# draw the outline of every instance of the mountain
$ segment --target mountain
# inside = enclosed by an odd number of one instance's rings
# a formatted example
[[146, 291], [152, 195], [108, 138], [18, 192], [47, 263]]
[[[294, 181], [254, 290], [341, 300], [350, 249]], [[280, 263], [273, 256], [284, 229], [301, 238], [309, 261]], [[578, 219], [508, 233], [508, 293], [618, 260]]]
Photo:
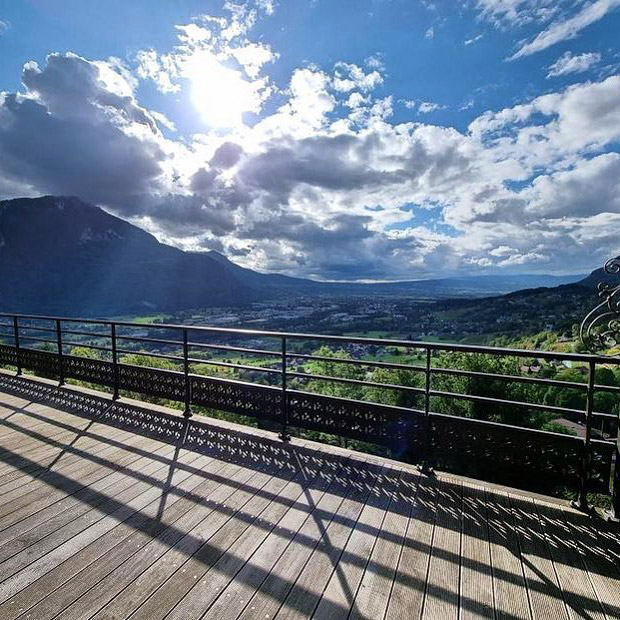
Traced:
[[479, 276], [371, 284], [323, 282], [274, 274], [263, 274], [238, 266], [217, 252], [198, 253], [185, 252], [159, 242], [149, 233], [75, 197], [44, 196], [0, 201], [0, 309], [7, 311], [91, 316], [100, 315], [137, 314], [214, 306], [235, 306], [285, 295], [382, 296], [410, 297], [416, 300], [433, 300], [460, 297], [472, 298], [507, 293], [518, 289], [557, 285], [578, 280], [581, 276], [520, 275], [494, 276]]
[[102, 314], [137, 313], [163, 309], [171, 310], [202, 306], [236, 304], [251, 301], [255, 294], [242, 284], [229, 278], [225, 268], [209, 256], [191, 254], [162, 244], [145, 231], [75, 198], [46, 196], [38, 199], [18, 199], [0, 202], [0, 307], [5, 311], [66, 314], [72, 316]]

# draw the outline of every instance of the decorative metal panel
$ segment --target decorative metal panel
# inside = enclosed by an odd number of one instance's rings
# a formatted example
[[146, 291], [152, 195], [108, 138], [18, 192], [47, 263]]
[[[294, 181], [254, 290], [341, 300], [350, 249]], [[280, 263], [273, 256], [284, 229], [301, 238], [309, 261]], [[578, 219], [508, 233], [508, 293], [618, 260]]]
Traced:
[[37, 350], [24, 348], [20, 348], [19, 353], [19, 360], [22, 367], [36, 373], [41, 376], [48, 378], [59, 378], [59, 359], [58, 354], [46, 351]]
[[185, 379], [183, 373], [173, 371], [119, 364], [118, 366], [119, 378], [119, 389], [139, 393], [171, 400], [183, 401], [185, 393]]
[[[590, 352], [607, 355], [609, 350], [613, 351], [610, 355], [618, 355], [617, 349], [620, 345], [620, 278], [616, 282], [608, 281], [600, 282], [598, 286], [598, 294], [601, 301], [583, 320], [580, 330], [580, 336], [584, 345]], [[620, 257], [609, 260], [605, 265], [603, 270], [609, 276], [620, 276]]]
[[254, 384], [231, 380], [191, 375], [191, 386], [192, 404], [199, 405], [228, 412], [259, 418], [277, 421], [282, 421], [282, 392], [279, 388]]
[[8, 365], [17, 366], [17, 357], [16, 350], [13, 346], [5, 345], [0, 344], [0, 365]]
[[[581, 438], [485, 422], [445, 415], [431, 414], [432, 426], [432, 453], [438, 469], [518, 487], [549, 489], [555, 486], [572, 486], [578, 484], [580, 461], [584, 443]], [[607, 493], [613, 445], [600, 442], [591, 443], [591, 490]]]
[[387, 446], [397, 455], [418, 451], [421, 434], [422, 413], [417, 411], [401, 409], [384, 405], [295, 391], [288, 392], [289, 422], [291, 426], [329, 433], [352, 439], [360, 440]]
[[[438, 468], [478, 478], [524, 488], [549, 490], [552, 486], [577, 486], [584, 442], [581, 438], [431, 413], [431, 454]], [[289, 426], [387, 446], [395, 457], [412, 462], [420, 459], [424, 442], [423, 412], [293, 390], [285, 392]], [[183, 429], [190, 429], [182, 418], [68, 391], [41, 387], [21, 388], [33, 397], [44, 396], [51, 404], [118, 424], [122, 426], [175, 440], [183, 437]], [[283, 420], [283, 392], [278, 388], [218, 378], [190, 375], [191, 403], [220, 410], [278, 422]], [[185, 397], [185, 374], [174, 371], [118, 364], [119, 389], [182, 402]], [[111, 362], [68, 356], [63, 356], [63, 372], [66, 377], [110, 387], [114, 385], [114, 368]], [[590, 452], [590, 491], [607, 492], [614, 445], [593, 440]], [[31, 349], [19, 349], [20, 363], [23, 368], [51, 378], [59, 378], [59, 359], [56, 353]], [[17, 350], [7, 345], [0, 345], [0, 364], [16, 364]], [[215, 440], [213, 433], [207, 435], [194, 429], [191, 442], [208, 445]], [[32, 386], [36, 383], [2, 377], [3, 390], [12, 381]]]
[[105, 386], [112, 387], [114, 384], [114, 367], [112, 362], [75, 356], [63, 356], [63, 370], [65, 377]]

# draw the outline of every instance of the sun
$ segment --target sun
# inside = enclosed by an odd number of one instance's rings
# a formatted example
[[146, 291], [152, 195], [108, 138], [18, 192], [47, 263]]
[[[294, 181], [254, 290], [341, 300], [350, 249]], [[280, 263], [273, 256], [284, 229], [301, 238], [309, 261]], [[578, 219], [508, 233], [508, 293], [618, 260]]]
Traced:
[[204, 51], [195, 54], [188, 63], [186, 74], [190, 81], [191, 99], [195, 107], [205, 123], [216, 128], [228, 128], [240, 125], [243, 121], [243, 112], [256, 111], [260, 103], [257, 91], [254, 85], [243, 78], [241, 73], [220, 63], [212, 53]]

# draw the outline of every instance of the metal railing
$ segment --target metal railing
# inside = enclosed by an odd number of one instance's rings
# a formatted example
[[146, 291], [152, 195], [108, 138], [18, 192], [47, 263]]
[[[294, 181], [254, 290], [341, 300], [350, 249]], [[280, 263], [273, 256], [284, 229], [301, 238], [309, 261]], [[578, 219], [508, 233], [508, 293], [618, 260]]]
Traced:
[[[428, 473], [434, 464], [463, 473], [514, 468], [516, 479], [546, 475], [578, 490], [576, 506], [586, 510], [588, 491], [610, 491], [614, 508], [620, 515], [618, 411], [595, 411], [595, 394], [615, 394], [620, 402], [620, 387], [596, 384], [597, 368], [620, 364], [620, 360], [588, 354], [527, 350], [481, 346], [184, 325], [10, 314], [0, 313], [0, 365], [15, 367], [19, 375], [26, 369], [57, 379], [61, 386], [68, 380], [79, 380], [110, 388], [116, 400], [124, 391], [181, 402], [185, 418], [190, 418], [195, 405], [251, 416], [279, 426], [281, 439], [287, 439], [292, 428], [315, 431], [385, 446], [397, 457], [416, 462]], [[538, 376], [484, 372], [445, 365], [450, 353], [571, 363], [585, 371], [584, 383]], [[585, 396], [583, 409], [447, 389], [440, 384], [451, 378], [572, 390]], [[486, 414], [504, 408], [548, 413], [577, 422], [581, 431], [577, 437], [493, 420], [462, 417], [435, 410], [435, 405], [455, 401], [473, 404]], [[386, 361], [370, 354], [371, 349], [405, 351], [402, 357], [416, 357], [419, 363]], [[376, 390], [405, 394], [404, 404], [379, 401]], [[396, 383], [399, 371], [421, 378], [415, 385]], [[335, 385], [365, 391], [363, 398], [335, 392]], [[328, 370], [351, 367], [364, 370], [353, 377]], [[137, 355], [162, 361], [155, 368], [129, 355]], [[318, 344], [341, 348], [328, 354], [316, 350]], [[368, 374], [374, 370], [388, 371], [381, 381]], [[597, 433], [595, 423], [600, 423], [608, 433]], [[79, 347], [94, 353], [81, 356]], [[222, 356], [238, 355], [237, 362]], [[324, 372], [312, 371], [320, 363]]]

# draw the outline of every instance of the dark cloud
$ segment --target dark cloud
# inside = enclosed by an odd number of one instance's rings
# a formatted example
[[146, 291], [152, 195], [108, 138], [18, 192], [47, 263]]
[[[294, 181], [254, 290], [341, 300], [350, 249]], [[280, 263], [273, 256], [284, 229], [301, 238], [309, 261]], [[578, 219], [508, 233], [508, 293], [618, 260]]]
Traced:
[[142, 124], [149, 128], [155, 135], [159, 132], [154, 120], [144, 108], [140, 107], [130, 93], [114, 92], [114, 88], [126, 84], [125, 78], [116, 72], [115, 68], [105, 63], [94, 63], [72, 53], [64, 54], [50, 54], [46, 60], [46, 65], [42, 71], [37, 64], [32, 62], [25, 64], [22, 73], [22, 83], [28, 88], [29, 92], [37, 95], [44, 104], [49, 114], [59, 119], [67, 118], [76, 119], [81, 118], [92, 123], [95, 119], [104, 122], [108, 119], [111, 110], [127, 121]]
[[243, 153], [243, 148], [239, 145], [232, 142], [225, 142], [217, 148], [210, 163], [214, 168], [221, 169], [227, 169], [237, 164]]
[[[78, 195], [87, 201], [120, 204], [156, 188], [165, 156], [152, 119], [145, 110], [139, 107], [133, 98], [113, 92], [99, 79], [100, 71], [98, 66], [72, 54], [62, 55], [50, 55], [44, 70], [28, 63], [24, 69], [23, 80], [28, 89], [28, 95], [6, 94], [0, 102], [0, 168], [4, 176], [19, 181], [26, 180], [43, 193]], [[144, 127], [144, 135], [129, 130], [135, 127]]]
[[277, 143], [268, 147], [261, 153], [245, 160], [239, 172], [240, 179], [248, 186], [268, 192], [273, 201], [286, 203], [294, 189], [301, 184], [334, 191], [361, 190], [368, 187], [388, 185], [405, 179], [407, 173], [399, 170], [390, 172], [373, 169], [367, 162], [368, 142], [349, 135], [341, 135], [330, 137], [324, 136], [305, 139], [288, 143]]
[[136, 218], [149, 218], [167, 236], [177, 238], [192, 237], [210, 233], [222, 236], [232, 233], [235, 229], [234, 212], [225, 203], [213, 205], [205, 202], [197, 195], [182, 196], [173, 194], [157, 197], [146, 197], [125, 206], [119, 210], [112, 209], [117, 214], [123, 217]]

